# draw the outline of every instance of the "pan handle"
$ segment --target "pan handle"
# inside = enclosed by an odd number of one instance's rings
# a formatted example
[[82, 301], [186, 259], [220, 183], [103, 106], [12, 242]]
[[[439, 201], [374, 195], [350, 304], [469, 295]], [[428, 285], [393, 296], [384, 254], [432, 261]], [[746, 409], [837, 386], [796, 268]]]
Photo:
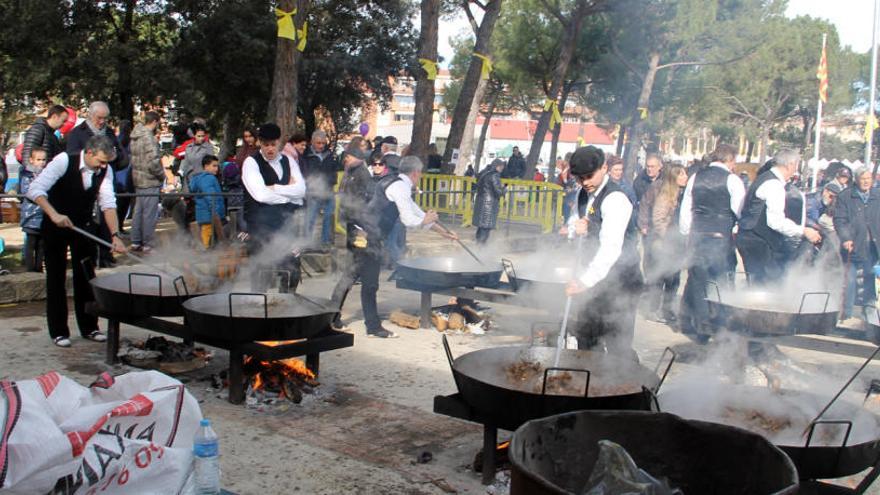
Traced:
[[518, 281], [513, 263], [508, 259], [502, 258], [501, 260], [503, 269], [508, 278], [514, 292], [518, 292]]
[[133, 294], [132, 283], [133, 277], [154, 278], [158, 281], [158, 293], [159, 297], [163, 297], [162, 290], [162, 280], [161, 276], [157, 274], [133, 272], [128, 274], [128, 283], [129, 295]]
[[[184, 296], [189, 296], [190, 293], [185, 280], [183, 276], [181, 275], [176, 277], [172, 280], [172, 284], [178, 297], [180, 298]], [[180, 287], [184, 288], [182, 294], [180, 288]]]
[[262, 278], [265, 274], [276, 275], [280, 275], [284, 281], [284, 285], [279, 285], [279, 292], [287, 292], [289, 289], [291, 277], [291, 271], [282, 269], [262, 269], [258, 272], [261, 278], [260, 281], [262, 283]]
[[720, 305], [722, 302], [719, 285], [714, 281], [710, 281], [712, 280], [706, 282], [706, 286], [713, 286], [715, 289], [717, 300], [717, 301]]
[[229, 317], [232, 318], [233, 317], [232, 306], [233, 296], [255, 296], [263, 298], [264, 310], [264, 319], [268, 319], [268, 299], [266, 294], [262, 293], [234, 292], [228, 293], [229, 313]]
[[[655, 391], [643, 385], [641, 390], [646, 397], [648, 402], [649, 408], [652, 412], [662, 412], [657, 395]], [[656, 410], [651, 409], [651, 406], [655, 406]]]
[[557, 367], [549, 367], [544, 370], [542, 386], [541, 395], [546, 395], [546, 389], [548, 377], [550, 371], [566, 371], [571, 372], [586, 373], [586, 382], [584, 396], [585, 398], [588, 397], [591, 374], [590, 370], [573, 368]]
[[816, 420], [811, 423], [809, 428], [809, 432], [807, 436], [805, 444], [805, 448], [809, 447], [815, 428], [817, 424], [835, 424], [846, 425], [847, 429], [841, 447], [846, 447], [853, 425], [852, 421], [848, 420]]
[[670, 347], [666, 347], [663, 352], [655, 367], [654, 371], [654, 375], [657, 375], [664, 358], [668, 352], [670, 355], [669, 361], [665, 368], [663, 373], [657, 385], [652, 391], [656, 394], [664, 382], [669, 372], [671, 367], [675, 361], [677, 357], [677, 355]]
[[866, 403], [869, 398], [872, 394], [880, 392], [880, 379], [872, 379], [870, 383], [864, 399], [863, 400], [863, 404]]
[[442, 334], [442, 342], [445, 352], [447, 358], [451, 369], [454, 371], [454, 360], [448, 341], [446, 334]]
[[802, 294], [801, 302], [799, 307], [798, 314], [802, 314], [803, 309], [806, 300], [808, 296], [825, 296], [825, 300], [823, 310], [822, 312], [825, 313], [827, 309], [830, 298], [830, 293], [826, 291], [824, 292], [806, 292]]

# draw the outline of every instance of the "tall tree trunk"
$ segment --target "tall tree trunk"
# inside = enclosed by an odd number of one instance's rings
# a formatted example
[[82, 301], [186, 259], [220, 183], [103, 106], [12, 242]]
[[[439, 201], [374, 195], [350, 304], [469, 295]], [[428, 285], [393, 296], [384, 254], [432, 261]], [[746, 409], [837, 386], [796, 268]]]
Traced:
[[753, 140], [749, 140], [747, 145], [746, 162], [747, 163], [751, 163], [751, 159], [754, 151], [754, 142]]
[[[286, 38], [277, 37], [276, 42], [276, 54], [271, 93], [267, 111], [269, 120], [275, 122], [281, 129], [282, 139], [286, 140], [296, 129], [296, 122], [299, 84], [298, 77], [298, 64], [301, 54], [296, 48], [297, 42]], [[296, 7], [297, 12], [294, 18], [295, 27], [301, 27], [306, 18], [310, 0], [278, 0], [277, 7], [287, 12]]]
[[649, 59], [649, 65], [644, 77], [636, 109], [634, 109], [633, 119], [634, 123], [627, 148], [624, 157], [624, 175], [632, 174], [636, 167], [639, 153], [641, 149], [645, 131], [645, 122], [641, 117], [641, 109], [645, 109], [649, 108], [651, 94], [658, 69], [660, 57], [659, 52], [651, 52]]
[[483, 96], [488, 86], [488, 80], [480, 80], [471, 105], [471, 112], [468, 117], [460, 145], [460, 158], [455, 167], [455, 175], [462, 175], [466, 169], [468, 160], [474, 149], [474, 133], [477, 116], [479, 115]]
[[801, 151], [802, 155], [806, 153], [812, 142], [814, 124], [815, 120], [812, 114], [808, 112], [801, 114], [803, 124], [802, 131], [802, 143]]
[[[588, 6], [586, 0], [578, 0], [577, 5], [567, 23], [556, 64], [553, 70], [551, 83], [547, 99], [556, 100], [562, 88], [570, 64], [572, 60], [577, 43], [583, 24], [588, 12]], [[544, 110], [538, 120], [526, 162], [525, 178], [533, 176], [538, 159], [540, 155], [552, 113], [548, 110]]]
[[[416, 79], [414, 119], [410, 144], [410, 154], [418, 157], [427, 164], [427, 149], [430, 141], [433, 117], [435, 90], [435, 81], [427, 79], [427, 72], [421, 68], [415, 71]], [[438, 55], [438, 39], [440, 0], [421, 0], [421, 25], [418, 58], [437, 61]]]
[[[471, 113], [472, 103], [476, 96], [477, 90], [482, 80], [482, 72], [483, 60], [473, 55], [470, 64], [462, 85], [459, 97], [453, 112], [452, 120], [444, 154], [444, 162], [451, 162], [453, 150], [461, 147], [462, 140], [465, 135]], [[474, 48], [474, 52], [491, 58], [490, 43], [495, 24], [500, 14], [502, 0], [489, 0], [485, 5], [484, 14], [477, 32]]]
[[222, 140], [220, 148], [220, 159], [222, 161], [231, 154], [235, 153], [235, 147], [238, 136], [241, 132], [242, 128], [240, 114], [231, 112], [227, 112], [224, 117], [222, 129], [223, 140]]
[[493, 116], [496, 105], [499, 92], [494, 90], [490, 93], [487, 111], [484, 115], [484, 119], [476, 149], [475, 156], [475, 165], [474, 163], [475, 176], [480, 170], [481, 160], [491, 120]]
[[623, 125], [619, 125], [619, 130], [616, 147], [616, 156], [621, 157], [623, 152], [624, 145], [627, 133], [627, 127]]
[[121, 119], [129, 120], [133, 122], [134, 110], [133, 80], [130, 60], [128, 54], [128, 45], [131, 41], [134, 31], [134, 20], [135, 0], [126, 0], [125, 5], [125, 10], [123, 16], [123, 22], [117, 37], [120, 46], [117, 52], [118, 61], [117, 98], [118, 107], [111, 110]]
[[311, 137], [312, 133], [317, 129], [317, 119], [315, 115], [316, 108], [315, 108], [310, 105], [304, 105], [304, 110], [302, 116], [304, 127], [304, 131], [307, 136]]
[[760, 136], [761, 147], [759, 159], [759, 164], [762, 165], [766, 162], [768, 141], [769, 141], [770, 125], [769, 123], [762, 125]]
[[[562, 128], [562, 122], [552, 130], [551, 137], [552, 135], [551, 144], [550, 159], [548, 163], [548, 182], [554, 182], [556, 175], [556, 158], [558, 151], [558, 143]], [[565, 84], [559, 101], [560, 114], [563, 116], [566, 102], [572, 87], [570, 84]]]

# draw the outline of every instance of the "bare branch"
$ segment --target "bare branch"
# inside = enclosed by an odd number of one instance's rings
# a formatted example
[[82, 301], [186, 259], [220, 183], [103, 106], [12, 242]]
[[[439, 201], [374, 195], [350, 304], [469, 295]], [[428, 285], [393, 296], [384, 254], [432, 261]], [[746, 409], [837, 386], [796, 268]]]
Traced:
[[755, 46], [746, 51], [742, 54], [736, 57], [722, 61], [691, 61], [673, 62], [657, 66], [658, 71], [659, 70], [671, 67], [688, 66], [718, 65], [724, 65], [738, 61], [748, 57], [756, 51], [757, 46]]
[[567, 26], [569, 21], [562, 13], [558, 5], [554, 0], [552, 6], [548, 0], [540, 0], [540, 2], [550, 14], [554, 16], [563, 26]]
[[479, 27], [472, 12], [471, 12], [469, 0], [463, 0], [462, 5], [464, 9], [467, 16], [468, 20], [476, 37]]
[[644, 79], [645, 75], [644, 73], [636, 69], [623, 55], [620, 51], [616, 43], [612, 41], [610, 45], [612, 53], [617, 57], [620, 62], [632, 73], [640, 79]]
[[485, 11], [486, 9], [486, 5], [482, 3], [477, 0], [471, 0], [471, 1]]

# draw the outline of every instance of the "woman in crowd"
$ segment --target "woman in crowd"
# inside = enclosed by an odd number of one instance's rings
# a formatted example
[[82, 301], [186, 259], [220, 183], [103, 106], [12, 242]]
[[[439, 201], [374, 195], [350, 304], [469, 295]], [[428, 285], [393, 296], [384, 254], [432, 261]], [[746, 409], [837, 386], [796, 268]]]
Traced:
[[660, 297], [659, 306], [662, 319], [671, 324], [678, 320], [672, 307], [680, 282], [680, 272], [683, 267], [682, 261], [687, 239], [678, 231], [678, 220], [681, 201], [688, 178], [685, 167], [673, 163], [661, 176], [661, 182], [654, 203], [652, 213], [652, 229], [647, 239], [650, 239], [649, 249], [653, 252], [653, 266], [647, 267], [651, 272], [651, 279], [656, 282]]

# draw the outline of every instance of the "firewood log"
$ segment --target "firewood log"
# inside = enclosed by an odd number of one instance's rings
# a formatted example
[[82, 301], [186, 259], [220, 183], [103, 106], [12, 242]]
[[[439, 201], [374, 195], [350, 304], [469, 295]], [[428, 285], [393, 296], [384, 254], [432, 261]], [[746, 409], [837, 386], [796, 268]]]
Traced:
[[442, 332], [446, 330], [448, 326], [448, 322], [442, 316], [437, 313], [432, 313], [432, 322], [434, 326], [438, 331]]
[[389, 320], [393, 323], [404, 328], [417, 329], [420, 327], [420, 318], [417, 316], [410, 315], [403, 312], [399, 310], [395, 310], [390, 314]]
[[465, 328], [466, 323], [465, 319], [463, 315], [459, 313], [450, 313], [448, 321], [448, 329], [459, 330]]

